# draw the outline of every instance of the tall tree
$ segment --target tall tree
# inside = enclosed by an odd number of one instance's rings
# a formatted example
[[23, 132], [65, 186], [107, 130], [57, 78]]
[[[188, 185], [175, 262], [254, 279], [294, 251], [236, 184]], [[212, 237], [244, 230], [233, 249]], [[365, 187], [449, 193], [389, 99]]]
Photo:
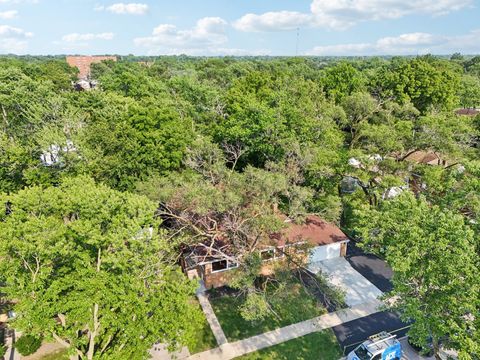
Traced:
[[439, 110], [446, 109], [450, 109], [458, 103], [457, 93], [459, 86], [459, 74], [447, 63], [427, 56], [413, 59], [395, 59], [389, 64], [379, 69], [371, 84], [371, 92], [384, 99], [392, 98], [401, 103], [409, 102], [413, 103], [418, 110], [425, 114], [432, 109]]
[[176, 268], [169, 257], [169, 246], [162, 233], [157, 232], [158, 221], [154, 219], [155, 205], [144, 197], [118, 192], [94, 183], [90, 178], [80, 177], [67, 180], [60, 186], [47, 188], [37, 187], [28, 188], [10, 196], [2, 196], [0, 202], [7, 205], [7, 211], [0, 214], [0, 272], [6, 275], [5, 293], [15, 303], [14, 308], [18, 316], [14, 323], [15, 327], [28, 333], [55, 339], [68, 348], [72, 356], [84, 359], [146, 359], [148, 349], [159, 340], [173, 347], [182, 344], [191, 344], [199, 319], [199, 311], [190, 301], [195, 288]]
[[463, 75], [459, 89], [459, 94], [458, 94], [461, 106], [465, 108], [474, 108], [480, 106], [480, 78], [476, 76], [468, 75]]
[[478, 275], [479, 257], [475, 250], [474, 233], [465, 223], [464, 218], [459, 214], [430, 205], [423, 198], [417, 199], [412, 195], [405, 193], [394, 200], [383, 202], [378, 210], [370, 208], [358, 211], [359, 221], [356, 229], [361, 235], [363, 245], [384, 256], [394, 271], [393, 281], [394, 287], [389, 296], [393, 301], [394, 307], [400, 309], [403, 319], [413, 321], [409, 334], [420, 344], [425, 345], [429, 336], [433, 342], [435, 357], [440, 360], [439, 351], [441, 342], [447, 348], [451, 347], [459, 351], [464, 359], [471, 359], [480, 353], [480, 335], [478, 325], [480, 302], [480, 281]]
[[348, 62], [341, 62], [324, 70], [323, 76], [321, 80], [322, 85], [327, 97], [338, 103], [344, 99], [345, 97], [361, 90], [364, 84], [364, 80], [361, 73]]

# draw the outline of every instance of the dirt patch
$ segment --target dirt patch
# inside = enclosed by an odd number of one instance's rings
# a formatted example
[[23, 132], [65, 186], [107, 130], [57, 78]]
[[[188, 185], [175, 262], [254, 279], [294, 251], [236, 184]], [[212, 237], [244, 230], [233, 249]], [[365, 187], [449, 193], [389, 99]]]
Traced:
[[64, 347], [58, 343], [43, 343], [41, 347], [38, 350], [38, 351], [33, 354], [28, 356], [22, 357], [23, 360], [41, 360], [45, 357], [49, 355], [53, 355], [57, 353], [60, 353], [65, 350], [65, 347]]

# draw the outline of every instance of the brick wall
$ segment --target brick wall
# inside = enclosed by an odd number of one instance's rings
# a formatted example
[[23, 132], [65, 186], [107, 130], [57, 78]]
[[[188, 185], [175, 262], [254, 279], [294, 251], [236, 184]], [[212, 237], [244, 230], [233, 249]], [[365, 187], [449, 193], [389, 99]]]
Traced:
[[223, 271], [216, 272], [212, 272], [212, 264], [205, 264], [202, 268], [202, 275], [205, 285], [207, 289], [221, 287], [229, 284], [235, 274], [239, 269], [231, 269]]
[[72, 67], [77, 67], [79, 70], [78, 79], [86, 79], [90, 77], [90, 72], [91, 64], [109, 60], [116, 61], [118, 60], [115, 56], [67, 56], [66, 59], [67, 63]]

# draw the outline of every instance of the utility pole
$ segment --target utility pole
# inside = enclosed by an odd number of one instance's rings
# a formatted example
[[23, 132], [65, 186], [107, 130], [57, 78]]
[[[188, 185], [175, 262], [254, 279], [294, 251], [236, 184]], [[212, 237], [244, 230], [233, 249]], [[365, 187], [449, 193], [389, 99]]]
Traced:
[[300, 29], [301, 28], [297, 28], [296, 31], [296, 49], [295, 56], [298, 56], [299, 46]]

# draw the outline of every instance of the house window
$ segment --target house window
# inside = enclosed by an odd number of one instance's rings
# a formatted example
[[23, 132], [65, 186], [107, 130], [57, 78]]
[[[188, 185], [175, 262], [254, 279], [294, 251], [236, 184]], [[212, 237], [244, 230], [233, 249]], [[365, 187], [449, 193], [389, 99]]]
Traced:
[[212, 263], [212, 273], [223, 271], [236, 268], [238, 267], [238, 263], [228, 260], [221, 260], [213, 262]]
[[227, 265], [228, 269], [238, 268], [236, 267], [238, 267], [238, 263], [233, 262], [229, 261], [227, 261]]
[[275, 249], [272, 248], [272, 249], [263, 250], [260, 252], [262, 260], [265, 261], [271, 260], [274, 259], [275, 253]]
[[221, 261], [216, 261], [212, 263], [212, 272], [217, 272], [221, 271], [226, 270], [228, 265], [227, 260], [219, 260]]

